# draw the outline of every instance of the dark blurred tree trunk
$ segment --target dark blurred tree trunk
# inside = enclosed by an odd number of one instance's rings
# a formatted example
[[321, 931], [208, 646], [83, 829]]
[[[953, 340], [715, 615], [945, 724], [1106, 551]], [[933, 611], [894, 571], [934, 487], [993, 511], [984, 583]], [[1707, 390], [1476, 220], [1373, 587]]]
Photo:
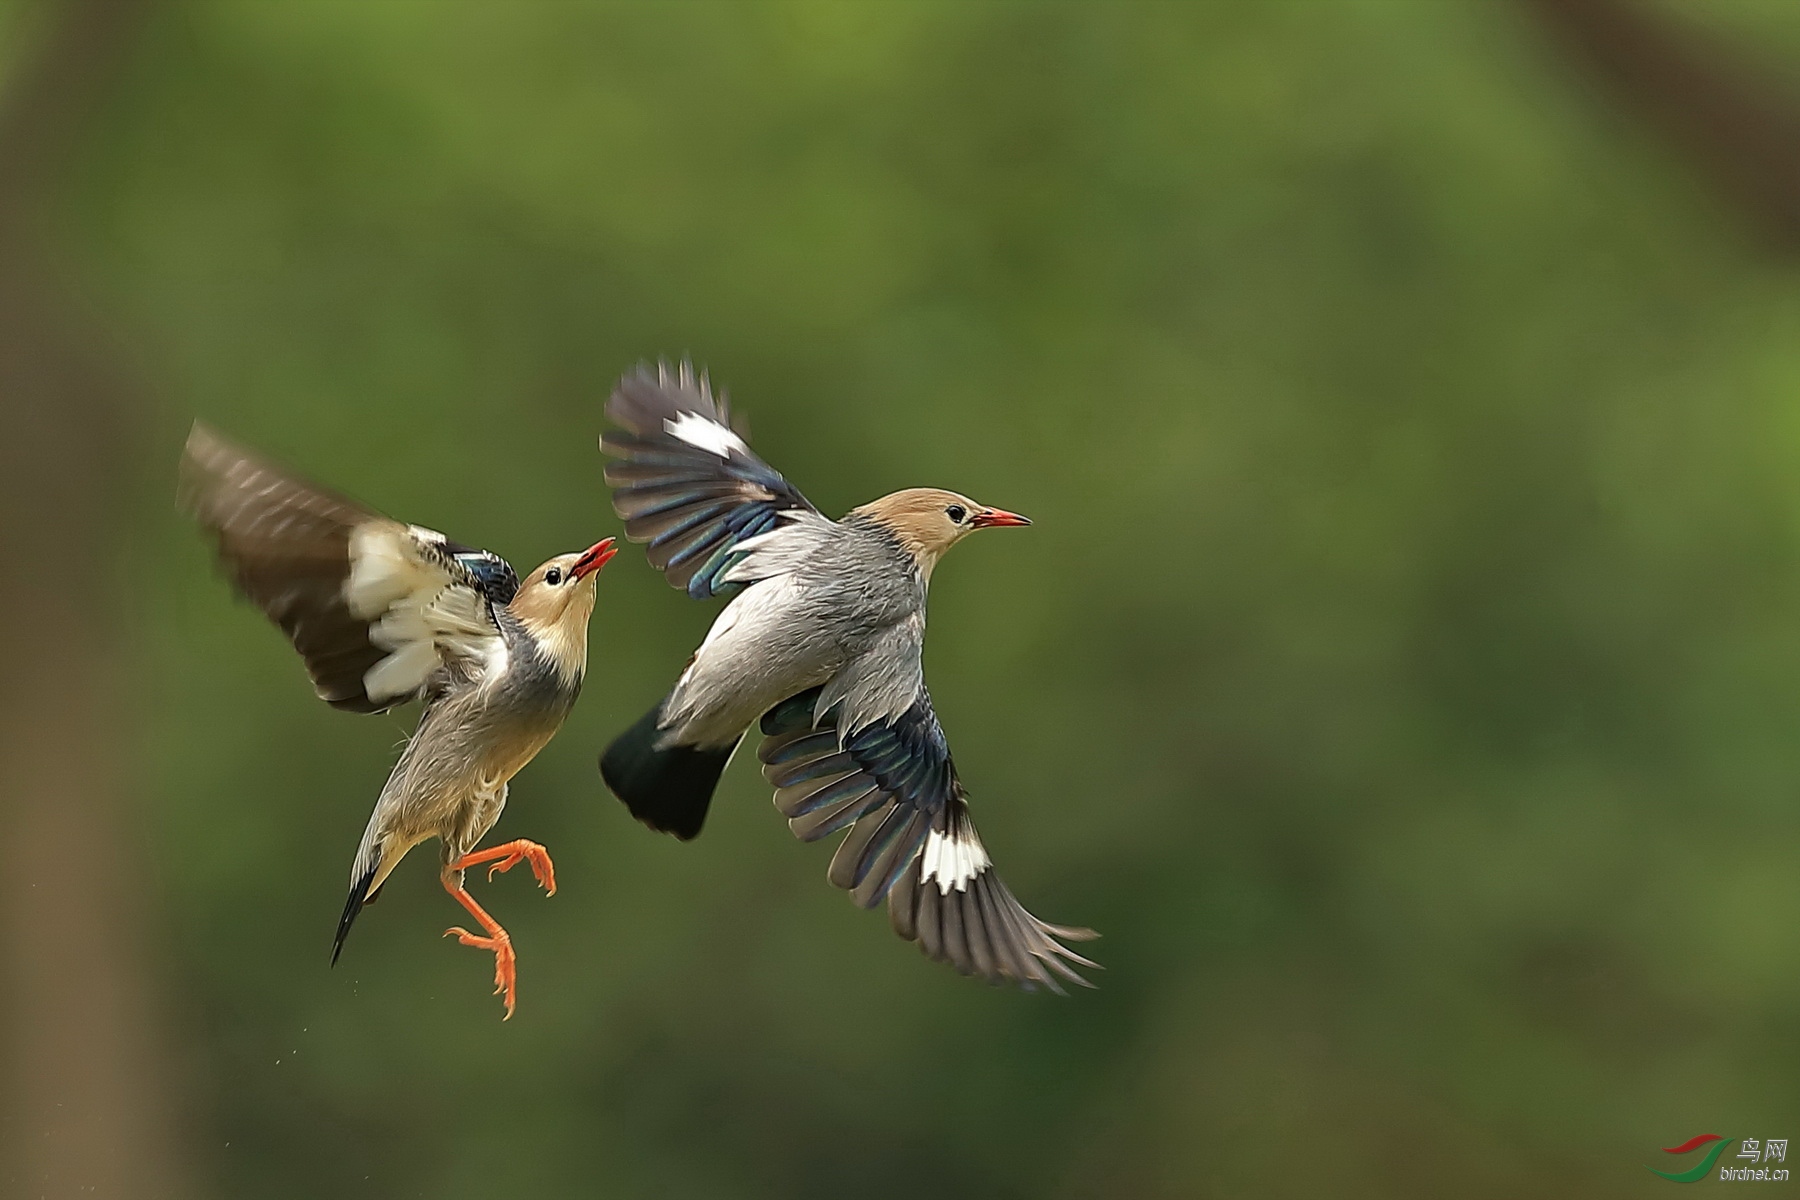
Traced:
[[107, 366], [106, 342], [70, 295], [50, 239], [51, 208], [91, 117], [126, 62], [148, 5], [137, 0], [73, 0], [23, 15], [40, 36], [0, 97], [0, 492], [9, 604], [0, 628], [0, 661], [6, 664], [0, 719], [7, 838], [0, 901], [4, 903], [5, 1123], [0, 1135], [0, 1178], [17, 1197], [154, 1198], [193, 1195], [177, 1182], [176, 1089], [171, 1085], [140, 923], [144, 912], [137, 846], [119, 750], [131, 741], [117, 687], [123, 648], [114, 634], [120, 604], [112, 575], [137, 394]]
[[1631, 112], [1676, 145], [1716, 191], [1734, 205], [1769, 243], [1788, 254], [1800, 250], [1800, 100], [1745, 49], [1729, 45], [1643, 0], [1520, 0], [1589, 72], [1603, 80]]

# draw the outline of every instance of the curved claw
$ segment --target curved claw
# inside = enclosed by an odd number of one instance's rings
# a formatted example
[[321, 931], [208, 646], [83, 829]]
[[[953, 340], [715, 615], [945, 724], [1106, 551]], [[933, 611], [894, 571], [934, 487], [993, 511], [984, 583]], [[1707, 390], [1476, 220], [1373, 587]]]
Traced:
[[516, 1007], [516, 956], [505, 930], [498, 930], [493, 937], [476, 935], [461, 927], [452, 927], [445, 930], [444, 936], [456, 936], [462, 945], [489, 950], [495, 954], [495, 994], [504, 996], [505, 1020], [510, 1020]]

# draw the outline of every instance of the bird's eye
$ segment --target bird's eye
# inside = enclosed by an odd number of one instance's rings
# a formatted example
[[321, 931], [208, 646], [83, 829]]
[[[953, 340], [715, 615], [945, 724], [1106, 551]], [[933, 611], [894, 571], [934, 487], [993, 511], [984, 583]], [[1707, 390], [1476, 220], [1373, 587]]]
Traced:
[[964, 521], [967, 515], [966, 509], [962, 505], [952, 504], [945, 509], [946, 514], [953, 523], [960, 524]]
[[548, 585], [555, 586], [561, 583], [562, 577], [562, 572], [557, 568], [552, 567], [545, 573], [545, 581]]

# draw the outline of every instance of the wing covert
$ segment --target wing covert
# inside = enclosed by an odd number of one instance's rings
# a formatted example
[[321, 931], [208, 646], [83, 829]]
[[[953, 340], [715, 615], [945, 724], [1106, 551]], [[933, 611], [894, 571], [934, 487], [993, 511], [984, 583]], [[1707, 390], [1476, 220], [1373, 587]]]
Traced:
[[827, 877], [864, 908], [887, 900], [894, 931], [919, 945], [927, 956], [994, 983], [1012, 981], [1030, 991], [1042, 986], [1061, 993], [1061, 980], [1088, 986], [1073, 966], [1098, 966], [1062, 943], [1096, 938], [1092, 930], [1047, 924], [1032, 916], [1000, 881], [968, 815], [966, 796], [940, 725], [925, 693], [899, 718], [862, 728], [840, 740], [834, 711], [817, 718], [818, 688], [783, 702], [763, 717], [760, 757], [766, 779], [776, 788], [775, 803], [801, 841], [814, 841], [848, 829], [831, 862]]
[[785, 511], [817, 512], [813, 505], [779, 473], [758, 457], [729, 423], [728, 404], [722, 392], [715, 402], [708, 379], [684, 360], [673, 373], [665, 362], [653, 371], [645, 364], [621, 378], [606, 405], [606, 416], [620, 428], [602, 434], [601, 450], [621, 460], [607, 464], [604, 475], [630, 541], [647, 543], [647, 557], [675, 586], [700, 599], [737, 590], [725, 577], [741, 557], [740, 544], [777, 528]]
[[380, 712], [420, 696], [433, 673], [448, 663], [478, 672], [506, 649], [490, 604], [508, 602], [519, 586], [513, 568], [496, 554], [454, 543], [432, 530], [401, 524], [342, 496], [301, 480], [196, 422], [187, 441], [181, 465], [179, 504], [215, 537], [218, 557], [236, 588], [284, 631], [304, 660], [319, 697], [334, 707], [355, 712]]

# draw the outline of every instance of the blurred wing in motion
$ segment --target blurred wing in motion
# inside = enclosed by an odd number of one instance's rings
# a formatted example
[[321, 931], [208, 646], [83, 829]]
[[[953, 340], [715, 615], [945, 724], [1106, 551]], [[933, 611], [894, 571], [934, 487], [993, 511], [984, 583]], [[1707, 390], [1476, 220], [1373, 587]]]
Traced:
[[741, 543], [777, 528], [784, 511], [816, 512], [811, 503], [780, 474], [763, 462], [731, 428], [723, 395], [716, 404], [707, 379], [684, 361], [673, 375], [665, 363], [653, 372], [643, 365], [621, 379], [606, 406], [606, 416], [621, 428], [604, 433], [601, 449], [621, 460], [605, 467], [605, 480], [613, 490], [613, 503], [631, 541], [647, 543], [647, 557], [674, 585], [699, 599], [737, 590], [725, 577], [741, 556]]
[[506, 647], [490, 605], [508, 603], [519, 586], [513, 568], [497, 555], [453, 543], [434, 531], [402, 524], [295, 477], [197, 423], [188, 438], [181, 465], [180, 505], [216, 538], [219, 558], [238, 590], [284, 630], [304, 660], [319, 697], [336, 708], [363, 713], [383, 711], [422, 695], [433, 673], [449, 665], [476, 677], [505, 662]]
[[1070, 965], [1098, 966], [1061, 943], [1096, 938], [1093, 930], [1048, 925], [1027, 912], [998, 878], [969, 818], [965, 795], [940, 726], [925, 693], [898, 719], [863, 727], [841, 744], [834, 715], [815, 723], [818, 688], [783, 702], [762, 718], [765, 739], [759, 753], [766, 779], [776, 788], [775, 802], [800, 840], [811, 842], [848, 828], [830, 864], [828, 878], [865, 908], [887, 899], [892, 926], [904, 938], [918, 942], [927, 956], [994, 983], [1012, 981], [1031, 991], [1042, 986], [1061, 993], [1059, 979], [1090, 986]]

